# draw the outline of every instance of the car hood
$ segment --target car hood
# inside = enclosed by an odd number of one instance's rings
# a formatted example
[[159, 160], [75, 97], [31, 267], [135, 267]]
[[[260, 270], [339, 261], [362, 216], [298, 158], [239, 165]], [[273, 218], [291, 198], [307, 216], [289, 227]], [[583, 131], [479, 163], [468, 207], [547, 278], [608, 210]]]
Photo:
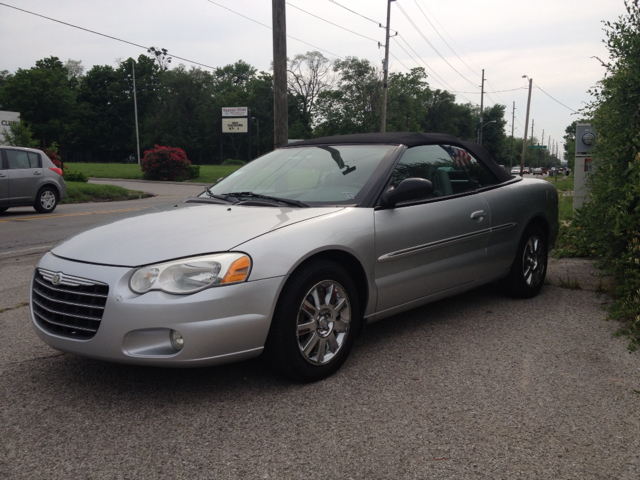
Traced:
[[251, 239], [290, 225], [339, 211], [342, 207], [307, 208], [231, 206], [225, 205], [179, 204], [145, 210], [95, 226], [64, 241], [51, 251], [57, 256], [81, 262], [107, 265], [133, 267], [180, 258], [229, 250]]

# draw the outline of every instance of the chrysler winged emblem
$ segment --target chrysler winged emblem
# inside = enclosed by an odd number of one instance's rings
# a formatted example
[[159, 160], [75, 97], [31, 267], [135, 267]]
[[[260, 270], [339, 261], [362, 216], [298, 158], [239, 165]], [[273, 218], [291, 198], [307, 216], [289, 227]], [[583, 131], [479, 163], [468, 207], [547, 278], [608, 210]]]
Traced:
[[60, 284], [63, 278], [63, 276], [61, 273], [57, 273], [53, 276], [52, 280], [52, 284], [58, 286], [56, 285]]

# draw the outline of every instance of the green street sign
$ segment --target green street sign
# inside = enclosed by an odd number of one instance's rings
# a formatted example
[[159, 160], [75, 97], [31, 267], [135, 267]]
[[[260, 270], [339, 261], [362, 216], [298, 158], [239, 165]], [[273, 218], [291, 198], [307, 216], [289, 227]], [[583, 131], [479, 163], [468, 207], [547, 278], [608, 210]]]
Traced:
[[547, 146], [545, 145], [533, 145], [535, 146], [531, 146], [528, 148], [533, 149], [547, 149]]

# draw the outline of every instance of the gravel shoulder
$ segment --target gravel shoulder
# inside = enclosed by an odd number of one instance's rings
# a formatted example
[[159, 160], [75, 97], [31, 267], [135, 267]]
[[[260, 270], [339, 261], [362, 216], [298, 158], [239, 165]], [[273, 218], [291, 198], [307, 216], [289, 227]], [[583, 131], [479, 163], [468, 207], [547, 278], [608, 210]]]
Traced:
[[[358, 342], [351, 358], [335, 376], [312, 385], [290, 384], [273, 375], [261, 359], [221, 367], [186, 370], [150, 368], [104, 363], [57, 352], [40, 342], [28, 322], [28, 278], [38, 255], [0, 259], [0, 276], [16, 278], [14, 287], [0, 287], [0, 297], [12, 306], [0, 313], [0, 327], [7, 339], [0, 357], [0, 478], [22, 479], [113, 478], [319, 479], [332, 478], [374, 479], [459, 478], [640, 479], [640, 394], [640, 355], [627, 352], [625, 339], [612, 336], [618, 324], [606, 321], [607, 294], [547, 285], [538, 297], [523, 302], [506, 298], [492, 285], [372, 324]], [[590, 275], [591, 262], [550, 262], [550, 275]]]

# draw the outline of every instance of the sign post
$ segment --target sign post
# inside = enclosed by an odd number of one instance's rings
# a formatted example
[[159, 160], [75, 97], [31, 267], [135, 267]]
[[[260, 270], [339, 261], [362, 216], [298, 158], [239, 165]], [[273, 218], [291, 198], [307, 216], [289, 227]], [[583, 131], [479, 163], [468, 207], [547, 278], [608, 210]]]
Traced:
[[252, 161], [251, 148], [251, 113], [248, 107], [222, 107], [221, 117], [222, 115], [221, 152], [221, 161], [223, 157], [223, 134], [249, 133], [248, 152], [248, 160]]

